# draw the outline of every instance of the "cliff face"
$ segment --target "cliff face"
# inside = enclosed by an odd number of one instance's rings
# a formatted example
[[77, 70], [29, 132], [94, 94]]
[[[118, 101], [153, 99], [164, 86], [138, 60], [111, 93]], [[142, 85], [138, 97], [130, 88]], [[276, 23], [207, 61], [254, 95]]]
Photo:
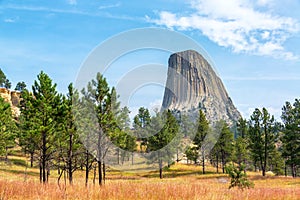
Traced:
[[207, 61], [197, 52], [192, 50], [188, 50], [170, 55], [167, 81], [163, 101], [163, 108], [175, 109], [181, 112], [186, 112], [193, 113], [194, 115], [198, 114], [198, 109], [201, 108], [205, 113], [208, 120], [212, 123], [216, 122], [218, 120], [222, 119], [231, 124], [233, 121], [237, 121], [241, 116], [239, 112], [233, 104], [221, 80]]
[[18, 108], [20, 101], [20, 92], [16, 91], [11, 91], [5, 88], [0, 88], [0, 95], [6, 102], [10, 103], [12, 111], [12, 113], [14, 117], [18, 117], [20, 114], [20, 109]]

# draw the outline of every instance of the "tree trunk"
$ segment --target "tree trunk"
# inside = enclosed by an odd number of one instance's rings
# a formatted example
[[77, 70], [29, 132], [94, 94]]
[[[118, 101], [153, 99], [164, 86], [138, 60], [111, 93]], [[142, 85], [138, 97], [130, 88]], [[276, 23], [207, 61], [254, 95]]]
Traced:
[[160, 179], [164, 178], [163, 177], [162, 174], [162, 161], [163, 160], [159, 159], [159, 171]]
[[295, 178], [296, 176], [296, 165], [294, 163], [291, 165], [292, 177]]
[[222, 168], [222, 173], [225, 173], [225, 156], [223, 152], [221, 154]]
[[6, 145], [5, 150], [5, 160], [7, 163], [8, 159], [8, 147]]
[[218, 169], [219, 163], [219, 159], [218, 161], [219, 158], [217, 153], [216, 158], [216, 165], [217, 173], [219, 173], [219, 167]]
[[105, 185], [106, 172], [106, 168], [105, 170], [106, 165], [105, 167], [105, 162], [103, 162], [103, 182]]
[[69, 182], [72, 186], [73, 180], [73, 168], [72, 166], [73, 162], [72, 164], [73, 150], [73, 135], [71, 132], [69, 135], [69, 145], [68, 160], [68, 174]]
[[96, 175], [97, 163], [96, 166], [92, 167], [94, 168], [93, 172], [94, 170], [93, 175], [93, 185], [95, 185]]
[[46, 142], [47, 142], [46, 139], [46, 133], [44, 132], [42, 132], [42, 153], [41, 157], [42, 169], [42, 182], [45, 183], [47, 179], [45, 178], [47, 178], [46, 175], [46, 149], [47, 151]]
[[32, 168], [33, 167], [34, 153], [35, 152], [30, 152], [30, 167]]
[[265, 137], [264, 152], [264, 159], [262, 171], [263, 171], [263, 176], [265, 176], [267, 161], [268, 155], [268, 151], [267, 147], [268, 143], [268, 134], [266, 124], [264, 129], [265, 133]]
[[102, 162], [99, 160], [97, 161], [98, 165], [98, 183], [101, 187], [102, 183]]
[[260, 157], [260, 161], [261, 159], [260, 164], [261, 164], [262, 176], [265, 176], [265, 168], [264, 167], [265, 165], [263, 161], [261, 155]]
[[47, 166], [46, 173], [46, 182], [48, 182], [50, 174], [50, 167], [48, 162], [46, 165]]
[[202, 169], [204, 175], [205, 173], [205, 156], [203, 152], [202, 159]]
[[40, 175], [40, 183], [42, 183], [42, 166], [41, 161], [39, 161]]
[[287, 176], [287, 170], [286, 161], [285, 164], [284, 168], [285, 176], [286, 178]]
[[89, 152], [90, 151], [86, 150], [86, 161], [85, 166], [86, 170], [85, 177], [85, 186], [89, 185], [88, 184], [89, 170]]

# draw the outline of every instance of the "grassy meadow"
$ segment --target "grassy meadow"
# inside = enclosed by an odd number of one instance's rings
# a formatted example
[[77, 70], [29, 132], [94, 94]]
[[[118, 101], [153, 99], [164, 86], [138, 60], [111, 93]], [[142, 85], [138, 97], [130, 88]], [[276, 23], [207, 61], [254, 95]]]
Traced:
[[255, 184], [254, 188], [250, 189], [240, 190], [236, 188], [228, 190], [229, 180], [225, 174], [216, 174], [214, 168], [207, 166], [208, 173], [204, 175], [201, 172], [201, 167], [192, 165], [176, 164], [164, 172], [164, 179], [158, 179], [158, 172], [126, 173], [109, 169], [107, 173], [107, 179], [105, 185], [101, 187], [93, 183], [93, 175], [91, 171], [88, 187], [85, 187], [84, 172], [79, 170], [75, 173], [73, 186], [64, 183], [64, 178], [62, 178], [58, 186], [57, 180], [57, 172], [52, 169], [49, 183], [44, 185], [39, 183], [39, 170], [36, 168], [26, 168], [27, 161], [24, 157], [16, 156], [9, 156], [10, 162], [0, 161], [0, 199], [99, 199], [194, 199], [251, 199], [255, 200], [260, 199], [300, 199], [300, 178], [280, 177], [272, 176], [262, 177], [259, 173], [249, 172], [249, 177]]

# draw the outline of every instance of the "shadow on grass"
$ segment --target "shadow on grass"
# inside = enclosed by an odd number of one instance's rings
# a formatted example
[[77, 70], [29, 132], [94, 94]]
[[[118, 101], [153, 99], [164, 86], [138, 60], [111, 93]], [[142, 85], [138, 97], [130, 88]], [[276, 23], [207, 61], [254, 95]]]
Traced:
[[[24, 170], [7, 169], [1, 169], [0, 167], [0, 171], [6, 172], [8, 173], [17, 174], [21, 175], [25, 173]], [[26, 174], [32, 176], [39, 176], [39, 173], [37, 172], [27, 171]]]
[[[175, 178], [179, 177], [190, 176], [194, 175], [197, 176], [201, 175], [201, 177], [197, 177], [197, 178], [202, 179], [208, 178], [206, 179], [216, 178], [222, 176], [223, 176], [223, 174], [218, 174], [214, 172], [208, 171], [207, 170], [205, 174], [203, 174], [201, 170], [197, 171], [192, 170], [174, 169], [164, 169], [163, 172], [163, 177], [166, 178]], [[143, 175], [142, 177], [149, 178], [158, 178], [159, 176], [159, 175], [158, 171], [154, 171], [156, 172], [151, 172], [148, 174]], [[225, 174], [224, 174], [225, 177], [227, 175]], [[205, 176], [208, 175], [210, 176]], [[211, 176], [214, 175], [216, 176]]]

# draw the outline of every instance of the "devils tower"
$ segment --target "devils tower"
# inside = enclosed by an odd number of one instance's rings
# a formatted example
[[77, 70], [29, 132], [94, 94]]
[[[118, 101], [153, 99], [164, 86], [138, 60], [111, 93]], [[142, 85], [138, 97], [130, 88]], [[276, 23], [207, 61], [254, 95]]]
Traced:
[[225, 88], [221, 80], [206, 59], [199, 53], [193, 50], [189, 50], [181, 52], [175, 53], [170, 56], [168, 63], [168, 73], [162, 107], [181, 112], [188, 112], [196, 116], [198, 109], [202, 109], [205, 113], [208, 120], [212, 123], [222, 119], [231, 124], [239, 119], [241, 116], [239, 112], [234, 105]]

